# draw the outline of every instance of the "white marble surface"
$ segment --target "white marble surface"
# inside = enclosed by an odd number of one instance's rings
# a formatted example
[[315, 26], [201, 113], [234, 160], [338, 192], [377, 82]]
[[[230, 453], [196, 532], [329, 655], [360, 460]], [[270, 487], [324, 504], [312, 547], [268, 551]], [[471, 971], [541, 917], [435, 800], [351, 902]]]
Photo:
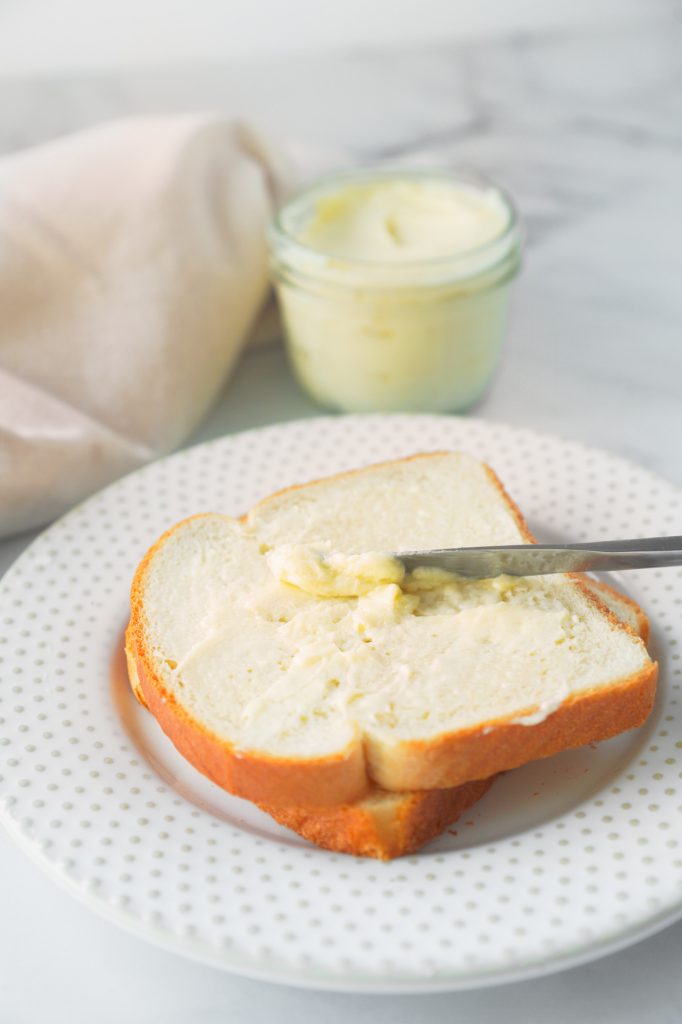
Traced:
[[201, 0], [201, 17], [197, 17], [196, 0], [144, 0], [144, 25], [154, 25], [153, 31], [141, 31], [140, 0], [116, 0], [116, 4], [86, 0], [22, 0], [5, 2], [0, 4], [0, 75], [61, 73], [158, 65], [178, 61], [225, 61], [235, 57], [332, 50], [355, 45], [366, 46], [378, 42], [383, 46], [419, 41], [464, 40], [532, 25], [536, 28], [559, 28], [579, 24], [600, 24], [637, 15], [642, 0], [573, 0], [569, 3], [548, 4], [542, 0], [488, 0], [414, 0], [397, 4], [392, 0], [350, 0], [325, 6], [324, 17], [318, 17], [319, 0], [287, 0], [284, 16], [280, 0]]
[[[121, 112], [211, 106], [252, 117], [302, 139], [349, 148], [359, 158], [413, 154], [443, 163], [474, 166], [505, 184], [516, 197], [528, 227], [527, 260], [516, 290], [512, 322], [502, 369], [477, 415], [532, 426], [617, 451], [682, 484], [682, 290], [679, 284], [679, 232], [682, 216], [682, 25], [671, 4], [656, 0], [643, 6], [639, 23], [536, 34], [524, 33], [466, 46], [441, 45], [410, 52], [350, 52], [345, 55], [232, 63], [229, 67], [70, 80], [0, 82], [0, 150], [9, 150]], [[0, 835], [3, 912], [0, 916], [0, 1021], [5, 1022], [196, 1022], [293, 1020], [438, 1021], [574, 1022], [578, 1018], [632, 1024], [646, 1017], [667, 1024], [682, 1020], [681, 924], [621, 954], [554, 977], [484, 992], [428, 997], [357, 997], [301, 992], [247, 981], [187, 962], [148, 946], [99, 920], [60, 891]], [[282, 351], [273, 348], [246, 356], [197, 439], [316, 412], [291, 380]], [[27, 538], [17, 538], [0, 546], [0, 572], [17, 555]]]

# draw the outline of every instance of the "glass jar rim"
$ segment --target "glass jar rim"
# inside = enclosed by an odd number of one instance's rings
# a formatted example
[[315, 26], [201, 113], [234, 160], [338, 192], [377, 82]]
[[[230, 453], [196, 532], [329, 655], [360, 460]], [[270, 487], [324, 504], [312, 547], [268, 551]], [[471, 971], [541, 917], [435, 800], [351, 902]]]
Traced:
[[[377, 165], [351, 169], [317, 179], [281, 205], [268, 225], [268, 240], [274, 260], [288, 264], [290, 268], [312, 277], [317, 276], [316, 270], [327, 276], [331, 262], [335, 273], [358, 273], [371, 276], [372, 272], [386, 272], [406, 278], [412, 273], [427, 274], [432, 282], [470, 278], [489, 272], [496, 266], [517, 255], [522, 239], [520, 220], [516, 207], [508, 193], [490, 178], [478, 172], [434, 167], [423, 168]], [[346, 184], [358, 184], [400, 180], [445, 182], [467, 187], [473, 190], [493, 192], [502, 205], [506, 216], [501, 231], [483, 243], [455, 253], [400, 261], [339, 257], [301, 241], [285, 220], [310, 208], [314, 202]], [[364, 285], [372, 284], [365, 276]]]

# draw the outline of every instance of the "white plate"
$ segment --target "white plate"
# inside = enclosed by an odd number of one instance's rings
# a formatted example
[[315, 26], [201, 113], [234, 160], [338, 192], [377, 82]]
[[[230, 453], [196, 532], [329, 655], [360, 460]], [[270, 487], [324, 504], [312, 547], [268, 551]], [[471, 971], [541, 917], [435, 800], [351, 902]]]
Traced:
[[459, 447], [492, 463], [541, 539], [579, 540], [680, 532], [682, 494], [644, 469], [600, 452], [525, 430], [471, 419], [424, 416], [317, 418], [243, 433], [165, 459], [115, 484], [56, 523], [31, 546], [5, 577], [0, 594], [0, 756], [2, 819], [15, 839], [47, 870], [95, 909], [139, 935], [194, 958], [251, 976], [320, 988], [390, 992], [448, 990], [530, 977], [588, 960], [644, 937], [682, 914], [682, 731], [680, 639], [682, 635], [682, 570], [625, 573], [619, 583], [646, 608], [653, 620], [652, 651], [661, 664], [659, 699], [645, 728], [594, 748], [575, 751], [509, 773], [452, 829], [418, 855], [385, 864], [328, 853], [309, 845], [248, 804], [224, 793], [189, 767], [130, 696], [119, 655], [131, 574], [145, 550], [170, 523], [199, 510], [241, 513], [262, 496], [280, 487], [379, 460], [421, 451]]

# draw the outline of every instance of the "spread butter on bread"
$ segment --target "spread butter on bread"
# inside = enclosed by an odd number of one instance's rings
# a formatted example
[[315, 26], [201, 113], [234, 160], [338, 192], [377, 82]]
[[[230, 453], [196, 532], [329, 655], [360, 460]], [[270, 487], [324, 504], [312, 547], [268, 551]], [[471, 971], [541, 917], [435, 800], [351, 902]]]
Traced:
[[[222, 787], [283, 816], [318, 808], [324, 813], [403, 791], [450, 791], [561, 750], [604, 739], [643, 723], [653, 705], [657, 669], [640, 637], [609, 608], [606, 594], [575, 575], [480, 581], [414, 575], [387, 579], [381, 556], [377, 580], [357, 556], [413, 549], [534, 542], [523, 519], [490, 467], [460, 453], [434, 453], [370, 467], [283, 491], [259, 503], [241, 521], [219, 514], [198, 515], [173, 527], [146, 553], [133, 582], [127, 654], [132, 686], [180, 751], [197, 768]], [[287, 571], [307, 554], [343, 579], [327, 596], [286, 580]], [[447, 815], [442, 800], [427, 793], [439, 821]], [[348, 579], [366, 580], [348, 594]]]

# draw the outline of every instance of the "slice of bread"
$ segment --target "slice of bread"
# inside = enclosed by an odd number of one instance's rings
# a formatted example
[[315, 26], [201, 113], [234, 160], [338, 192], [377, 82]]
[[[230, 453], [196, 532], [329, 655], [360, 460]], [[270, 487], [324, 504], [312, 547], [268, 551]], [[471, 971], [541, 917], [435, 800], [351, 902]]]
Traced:
[[268, 559], [274, 550], [292, 544], [348, 553], [533, 541], [523, 519], [490, 469], [462, 453], [439, 453], [372, 467], [285, 491], [263, 501], [240, 522], [215, 513], [186, 520], [164, 535], [142, 561], [133, 584], [127, 647], [132, 683], [178, 748], [199, 770], [228, 790], [268, 806], [322, 806], [355, 802], [374, 785], [393, 791], [451, 788], [571, 747], [604, 739], [643, 723], [653, 704], [657, 671], [643, 644], [578, 577], [558, 576], [484, 581], [409, 579], [381, 584], [359, 597], [321, 597], [275, 579]]

